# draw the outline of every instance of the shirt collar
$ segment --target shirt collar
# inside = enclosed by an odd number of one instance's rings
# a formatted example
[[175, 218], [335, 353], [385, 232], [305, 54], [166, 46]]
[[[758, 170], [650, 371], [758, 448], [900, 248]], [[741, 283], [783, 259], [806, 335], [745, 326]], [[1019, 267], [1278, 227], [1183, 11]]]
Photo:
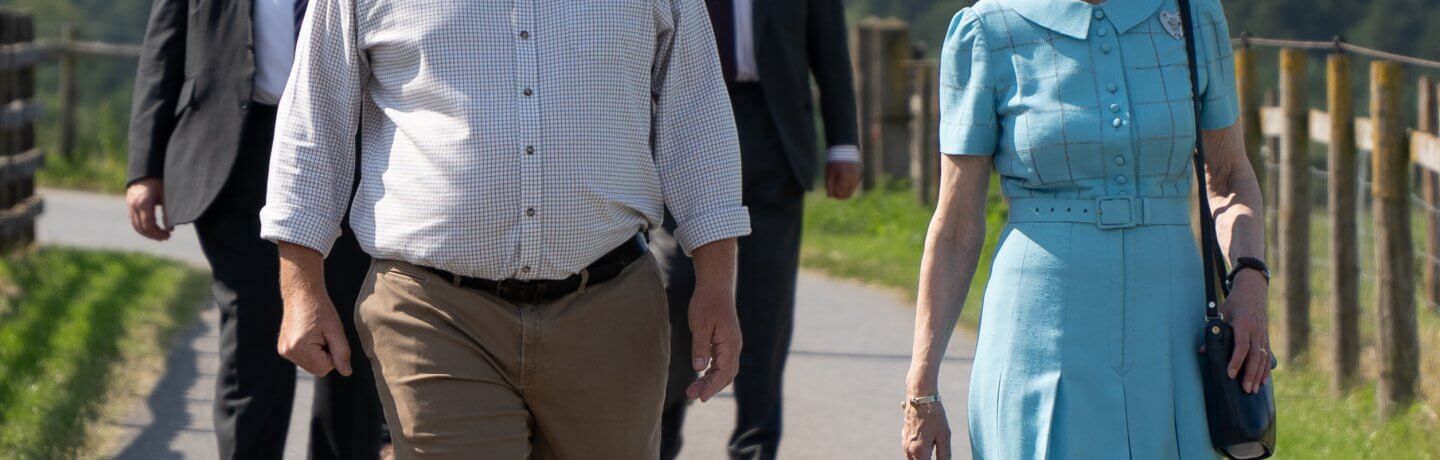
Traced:
[[1004, 0], [1004, 3], [1024, 18], [1041, 26], [1067, 36], [1083, 40], [1087, 38], [1094, 10], [1104, 10], [1107, 19], [1111, 21], [1120, 32], [1125, 32], [1151, 17], [1161, 5], [1164, 0], [1107, 0], [1098, 5], [1092, 5], [1080, 0]]

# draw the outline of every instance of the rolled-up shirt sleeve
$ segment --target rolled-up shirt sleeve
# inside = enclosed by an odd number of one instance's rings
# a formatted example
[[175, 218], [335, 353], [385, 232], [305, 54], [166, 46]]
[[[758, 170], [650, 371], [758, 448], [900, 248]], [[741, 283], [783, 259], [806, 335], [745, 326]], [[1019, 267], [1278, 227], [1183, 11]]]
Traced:
[[731, 107], [721, 71], [712, 28], [702, 0], [671, 0], [657, 3], [661, 25], [654, 76], [655, 108], [653, 128], [654, 154], [665, 202], [678, 226], [674, 237], [686, 253], [711, 242], [748, 235], [750, 231], [749, 213], [742, 203], [740, 153]]
[[312, 0], [299, 37], [295, 60], [286, 90], [281, 99], [270, 163], [266, 204], [260, 213], [261, 237], [272, 241], [298, 244], [327, 254], [341, 232], [341, 222], [350, 203], [356, 160], [356, 134], [360, 117], [363, 75], [368, 72], [359, 50], [353, 0]]

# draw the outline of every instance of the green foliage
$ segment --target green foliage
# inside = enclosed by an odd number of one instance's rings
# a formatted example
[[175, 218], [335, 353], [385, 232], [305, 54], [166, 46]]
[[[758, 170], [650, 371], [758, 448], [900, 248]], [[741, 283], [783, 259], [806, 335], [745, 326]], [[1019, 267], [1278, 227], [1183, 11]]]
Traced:
[[86, 424], [93, 419], [108, 388], [127, 380], [127, 370], [117, 363], [129, 356], [163, 356], [163, 337], [191, 320], [205, 291], [205, 275], [153, 257], [61, 249], [46, 249], [16, 260], [0, 259], [0, 278], [18, 294], [8, 307], [0, 310], [0, 458], [74, 458], [84, 442]]

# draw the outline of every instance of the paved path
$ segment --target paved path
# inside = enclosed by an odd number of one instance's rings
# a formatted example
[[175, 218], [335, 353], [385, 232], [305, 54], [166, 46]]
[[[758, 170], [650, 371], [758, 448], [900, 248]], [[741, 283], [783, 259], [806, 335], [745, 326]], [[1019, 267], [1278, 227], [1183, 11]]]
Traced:
[[[791, 459], [897, 459], [900, 416], [896, 403], [903, 396], [903, 379], [908, 366], [913, 310], [894, 293], [804, 272], [800, 278], [797, 328], [786, 383], [786, 436], [780, 457]], [[203, 459], [216, 457], [210, 412], [217, 359], [216, 308], [206, 305], [199, 322], [184, 331], [168, 354], [166, 371], [148, 397], [138, 403], [118, 422], [124, 436], [106, 452], [121, 459]], [[161, 244], [142, 239], [131, 232], [119, 197], [44, 189], [46, 209], [38, 230], [42, 244], [106, 248], [148, 253], [172, 258], [203, 268], [206, 264], [190, 227], [179, 228], [172, 241]], [[691, 410], [686, 429], [685, 459], [724, 459], [723, 446], [733, 422], [734, 405], [729, 392]], [[959, 332], [950, 347], [942, 392], [949, 405], [955, 432], [965, 434], [963, 406], [974, 344], [971, 337]], [[308, 419], [312, 380], [302, 374], [286, 458], [301, 459], [307, 436], [302, 422]], [[963, 434], [956, 451], [968, 454]]]

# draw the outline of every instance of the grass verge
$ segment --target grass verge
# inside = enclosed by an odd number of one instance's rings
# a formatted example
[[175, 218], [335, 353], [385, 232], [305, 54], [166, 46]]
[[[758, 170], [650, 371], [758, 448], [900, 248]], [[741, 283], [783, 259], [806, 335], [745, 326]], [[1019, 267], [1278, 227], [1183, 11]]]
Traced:
[[9, 288], [13, 297], [0, 308], [0, 453], [21, 458], [77, 458], [87, 447], [91, 422], [101, 413], [108, 395], [136, 381], [134, 363], [164, 355], [163, 348], [172, 332], [191, 322], [206, 291], [206, 275], [161, 259], [136, 255], [51, 248], [14, 259], [0, 260], [0, 278]]
[[[1325, 360], [1332, 331], [1329, 310], [1329, 277], [1324, 261], [1328, 253], [1324, 215], [1316, 213], [1312, 248], [1316, 265], [1313, 269], [1312, 350], [1301, 362], [1283, 365], [1276, 375], [1280, 458], [1338, 458], [1413, 459], [1440, 458], [1440, 374], [1440, 317], [1421, 303], [1422, 383], [1427, 398], [1398, 417], [1383, 422], [1376, 414], [1374, 384], [1377, 376], [1374, 329], [1373, 248], [1363, 247], [1361, 326], [1363, 350], [1362, 383], [1342, 393], [1331, 389], [1329, 381], [1330, 364]], [[913, 298], [918, 281], [918, 271], [926, 231], [933, 208], [917, 205], [907, 188], [893, 186], [845, 202], [829, 200], [819, 193], [807, 197], [802, 265], [836, 277], [856, 279], [896, 289]], [[987, 245], [967, 300], [962, 326], [973, 330], [999, 230], [1003, 227], [1007, 212], [997, 190], [992, 189], [987, 220]], [[1271, 301], [1272, 342], [1278, 349], [1283, 342], [1282, 315], [1278, 298]], [[1362, 242], [1371, 236], [1362, 220]]]

